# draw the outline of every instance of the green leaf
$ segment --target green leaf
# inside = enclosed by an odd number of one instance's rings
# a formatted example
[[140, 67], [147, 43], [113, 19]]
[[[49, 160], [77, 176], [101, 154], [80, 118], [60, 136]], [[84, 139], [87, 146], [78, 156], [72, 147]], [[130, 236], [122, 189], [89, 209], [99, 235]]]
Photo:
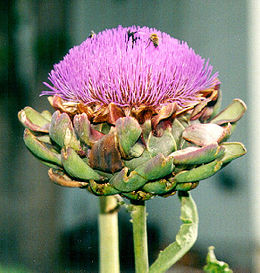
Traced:
[[184, 130], [187, 126], [186, 122], [185, 124], [184, 122], [185, 126], [180, 122], [178, 118], [175, 118], [172, 125], [172, 134], [177, 146], [179, 147], [180, 146], [181, 136]]
[[187, 127], [183, 132], [182, 137], [186, 140], [195, 144], [199, 146], [204, 146], [217, 142], [219, 143], [226, 135], [225, 129], [222, 127], [216, 124], [206, 123], [208, 124], [200, 124], [196, 123], [198, 124], [193, 124]]
[[139, 201], [145, 201], [150, 199], [153, 198], [153, 194], [149, 193], [146, 193], [142, 191], [131, 191], [133, 192], [123, 193], [121, 194], [129, 199]]
[[142, 143], [138, 142], [130, 149], [129, 154], [129, 155], [132, 159], [132, 157], [139, 158], [143, 153], [145, 149], [145, 147]]
[[186, 183], [178, 183], [175, 189], [175, 190], [180, 191], [189, 191], [195, 188], [199, 185], [199, 182], [188, 182]]
[[51, 122], [52, 115], [51, 112], [47, 111], [49, 110], [45, 110], [41, 112], [41, 115], [50, 122]]
[[73, 120], [74, 128], [75, 132], [80, 140], [85, 144], [89, 146], [91, 146], [91, 126], [87, 116], [86, 113], [82, 113], [84, 114], [76, 115], [75, 115]]
[[169, 157], [165, 158], [162, 154], [158, 154], [157, 156], [145, 162], [134, 170], [128, 174], [129, 170], [127, 167], [123, 168], [119, 173], [112, 178], [109, 182], [111, 184], [117, 189], [123, 192], [129, 192], [134, 191], [145, 185], [143, 184], [150, 180], [156, 180], [161, 178], [171, 173], [174, 169], [173, 158]]
[[[103, 133], [102, 133], [97, 130], [93, 128], [87, 116], [86, 113], [81, 114], [75, 115], [73, 120], [74, 128], [76, 134], [82, 143], [83, 143], [88, 146], [93, 146], [94, 143], [100, 139], [103, 135]], [[100, 128], [102, 124], [98, 124], [99, 126]]]
[[216, 103], [213, 107], [213, 113], [211, 115], [210, 119], [212, 120], [218, 113], [220, 109], [222, 102], [222, 92], [223, 91], [219, 90], [218, 98]]
[[211, 245], [208, 249], [208, 254], [206, 260], [207, 264], [203, 267], [204, 272], [209, 273], [232, 273], [234, 272], [230, 269], [228, 264], [222, 261], [218, 261], [214, 253], [214, 247], [212, 246]]
[[198, 217], [197, 208], [195, 203], [190, 195], [186, 196], [180, 196], [181, 206], [181, 214], [180, 218], [183, 224], [181, 226], [179, 231], [176, 236], [176, 241], [168, 246], [164, 250], [160, 252], [159, 256], [151, 266], [148, 273], [161, 273], [165, 272], [182, 257], [186, 254], [193, 245], [197, 239], [198, 227]]
[[144, 150], [144, 151], [140, 157], [135, 158], [128, 160], [123, 160], [125, 166], [131, 170], [131, 171], [135, 169], [137, 167], [151, 159], [151, 157], [150, 153], [146, 150]]

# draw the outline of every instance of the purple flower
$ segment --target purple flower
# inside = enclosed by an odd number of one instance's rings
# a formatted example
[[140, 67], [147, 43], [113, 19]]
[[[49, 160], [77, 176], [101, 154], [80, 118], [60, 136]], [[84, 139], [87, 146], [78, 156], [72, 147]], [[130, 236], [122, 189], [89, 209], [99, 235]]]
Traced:
[[88, 38], [81, 44], [72, 48], [62, 61], [54, 65], [54, 69], [49, 74], [49, 80], [52, 84], [44, 83], [51, 91], [43, 91], [42, 95], [55, 95], [66, 101], [87, 105], [94, 104], [104, 106], [113, 103], [120, 106], [138, 107], [142, 105], [149, 106], [158, 106], [176, 102], [178, 106], [182, 108], [196, 104], [205, 98], [200, 91], [213, 88], [220, 83], [217, 78], [218, 73], [212, 74], [212, 66], [197, 54], [187, 44], [176, 39], [165, 33], [152, 28], [135, 26], [125, 28], [119, 25], [117, 28], [105, 30]]

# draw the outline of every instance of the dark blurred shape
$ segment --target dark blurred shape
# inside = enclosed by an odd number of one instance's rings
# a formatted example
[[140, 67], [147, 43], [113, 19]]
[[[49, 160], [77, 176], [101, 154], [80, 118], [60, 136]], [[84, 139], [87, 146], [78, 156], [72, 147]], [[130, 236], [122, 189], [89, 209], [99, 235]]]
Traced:
[[[84, 272], [98, 272], [98, 232], [97, 234], [98, 227], [97, 223], [86, 222], [86, 223], [65, 232], [61, 235], [60, 252], [61, 267], [65, 270], [72, 270], [80, 269]], [[122, 272], [134, 269], [134, 254], [133, 245], [132, 226], [127, 217], [119, 217], [119, 231], [120, 253], [120, 267]], [[160, 228], [152, 224], [148, 224], [148, 231], [149, 258], [150, 264], [156, 258], [158, 250], [160, 247], [159, 243], [160, 237]]]
[[[45, 33], [40, 33], [37, 38], [35, 46], [35, 50], [36, 58], [41, 65], [41, 69], [45, 69], [48, 71], [53, 64], [56, 63], [64, 56], [68, 49], [68, 38], [65, 31], [53, 31], [47, 34]], [[45, 57], [48, 56], [48, 58]], [[47, 77], [46, 80], [47, 82]]]
[[87, 223], [82, 223], [81, 225], [71, 230], [64, 232], [61, 236], [60, 251], [61, 267], [67, 270], [72, 268], [73, 270], [78, 269], [88, 270], [88, 272], [98, 271], [98, 243], [97, 224]]
[[221, 189], [230, 191], [234, 191], [238, 189], [239, 188], [239, 184], [240, 178], [239, 180], [239, 175], [236, 174], [232, 171], [228, 169], [225, 169], [221, 171], [217, 177], [218, 185], [215, 185]]
[[[33, 270], [38, 273], [54, 272], [58, 266], [56, 256], [58, 227], [56, 217], [57, 188], [53, 187], [50, 183], [46, 184], [47, 177], [43, 175], [43, 168], [39, 167], [33, 163], [29, 165], [28, 157], [29, 153], [23, 149], [22, 139], [23, 129], [17, 118], [17, 112], [27, 105], [34, 105], [39, 107], [41, 103], [39, 96], [40, 91], [39, 86], [43, 87], [41, 82], [47, 79], [47, 75], [53, 64], [59, 60], [70, 46], [69, 43], [67, 21], [68, 1], [59, 1], [43, 0], [37, 1], [10, 0], [0, 2], [0, 113], [0, 147], [1, 151], [0, 158], [0, 173], [1, 177], [0, 190], [0, 198], [1, 202], [0, 211], [1, 218], [0, 235], [0, 265], [21, 265]], [[32, 177], [28, 179], [30, 173]]]

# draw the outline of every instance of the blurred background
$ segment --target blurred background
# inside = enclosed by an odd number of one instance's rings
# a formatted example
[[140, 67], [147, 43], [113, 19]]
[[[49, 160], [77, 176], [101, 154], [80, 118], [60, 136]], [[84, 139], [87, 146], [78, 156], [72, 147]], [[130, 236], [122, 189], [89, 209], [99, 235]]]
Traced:
[[[229, 165], [214, 177], [201, 182], [199, 187], [193, 191], [193, 197], [197, 204], [200, 218], [199, 237], [191, 252], [181, 260], [180, 265], [194, 268], [182, 272], [193, 272], [204, 265], [208, 246], [214, 245], [217, 257], [229, 263], [234, 272], [257, 272], [256, 256], [259, 249], [260, 236], [259, 203], [258, 167], [260, 147], [257, 141], [259, 129], [256, 118], [260, 116], [257, 104], [257, 70], [259, 73], [259, 53], [255, 50], [259, 44], [259, 5], [257, 1], [229, 0], [195, 0], [160, 0], [109, 0], [105, 1], [17, 0], [2, 1], [0, 21], [1, 28], [0, 39], [0, 169], [0, 273], [23, 272], [29, 273], [98, 272], [98, 242], [97, 225], [98, 199], [83, 190], [62, 188], [50, 183], [47, 173], [48, 168], [38, 162], [26, 149], [22, 141], [23, 129], [17, 118], [17, 112], [28, 104], [39, 111], [46, 109], [52, 110], [45, 97], [39, 97], [53, 64], [59, 62], [72, 46], [80, 44], [93, 29], [96, 33], [104, 29], [118, 26], [143, 25], [154, 27], [188, 43], [201, 56], [209, 59], [215, 71], [219, 71], [223, 96], [222, 108], [227, 106], [233, 98], [239, 97], [249, 105], [249, 110], [241, 122], [231, 139], [243, 142], [249, 150], [247, 155]], [[148, 202], [148, 217], [150, 257], [151, 261], [158, 255], [158, 251], [173, 241], [180, 224], [178, 198], [173, 196], [167, 199], [158, 198]], [[133, 259], [132, 246], [128, 244], [131, 231], [128, 214], [123, 209], [120, 213], [121, 267], [122, 272], [133, 272]]]

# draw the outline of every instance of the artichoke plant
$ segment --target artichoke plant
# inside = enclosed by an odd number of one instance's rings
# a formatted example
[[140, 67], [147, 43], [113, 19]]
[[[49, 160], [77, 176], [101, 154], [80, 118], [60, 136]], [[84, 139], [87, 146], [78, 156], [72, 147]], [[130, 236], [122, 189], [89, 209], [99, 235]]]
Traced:
[[71, 49], [61, 62], [55, 65], [49, 76], [50, 83], [45, 83], [49, 90], [43, 91], [41, 95], [47, 95], [50, 103], [56, 111], [52, 114], [48, 111], [38, 112], [30, 107], [26, 107], [18, 113], [20, 122], [26, 127], [24, 134], [24, 143], [33, 155], [50, 168], [48, 172], [50, 179], [55, 183], [62, 186], [85, 188], [90, 192], [98, 196], [119, 195], [134, 201], [145, 201], [156, 196], [168, 197], [178, 192], [182, 194], [196, 188], [200, 181], [213, 175], [234, 159], [246, 153], [245, 147], [240, 142], [226, 142], [232, 133], [238, 120], [242, 117], [246, 109], [245, 103], [238, 99], [233, 100], [229, 106], [220, 112], [221, 94], [218, 73], [212, 74], [213, 67], [198, 55], [185, 43], [155, 29], [134, 26], [127, 28], [120, 27], [97, 34], [92, 33], [82, 44]]

